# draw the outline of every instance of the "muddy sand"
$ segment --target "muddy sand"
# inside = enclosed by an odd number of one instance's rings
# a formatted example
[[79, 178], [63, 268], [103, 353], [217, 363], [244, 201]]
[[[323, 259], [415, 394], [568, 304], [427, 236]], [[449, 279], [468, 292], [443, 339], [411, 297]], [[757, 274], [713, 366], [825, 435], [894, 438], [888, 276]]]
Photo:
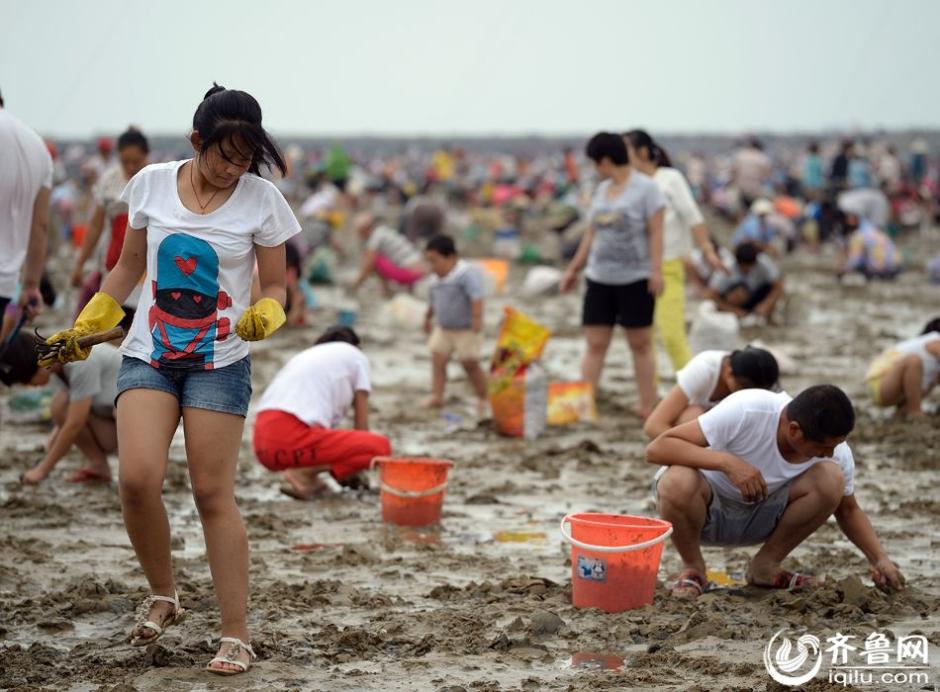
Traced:
[[[938, 683], [940, 536], [940, 418], [900, 423], [868, 404], [861, 378], [869, 358], [894, 339], [911, 334], [936, 310], [938, 291], [915, 272], [892, 284], [840, 288], [831, 276], [832, 257], [804, 256], [788, 259], [790, 302], [787, 326], [744, 332], [788, 353], [800, 370], [782, 379], [789, 392], [823, 380], [843, 386], [856, 402], [859, 421], [850, 441], [857, 458], [857, 496], [910, 583], [905, 593], [886, 596], [872, 588], [865, 560], [830, 521], [792, 555], [789, 565], [826, 576], [828, 585], [811, 593], [784, 593], [734, 586], [708, 593], [694, 603], [671, 601], [663, 586], [678, 567], [676, 552], [667, 544], [653, 605], [617, 615], [572, 608], [570, 559], [556, 532], [559, 519], [571, 510], [653, 514], [640, 422], [629, 413], [634, 397], [629, 353], [621, 341], [611, 350], [597, 424], [552, 429], [533, 442], [501, 438], [473, 420], [469, 388], [454, 369], [446, 416], [418, 409], [428, 383], [429, 359], [421, 336], [392, 326], [375, 287], [366, 292], [359, 327], [373, 365], [372, 427], [389, 435], [398, 453], [449, 458], [455, 461], [440, 531], [395, 530], [381, 525], [377, 493], [364, 488], [309, 504], [279, 495], [279, 479], [255, 463], [245, 434], [237, 492], [251, 543], [250, 629], [260, 659], [245, 677], [220, 679], [199, 670], [213, 654], [219, 624], [198, 520], [190, 494], [181, 431], [174, 440], [165, 491], [174, 537], [173, 549], [179, 591], [190, 616], [151, 647], [136, 650], [125, 643], [146, 586], [123, 528], [115, 486], [74, 487], [61, 479], [80, 463], [72, 454], [40, 488], [21, 488], [16, 477], [38, 458], [46, 425], [11, 423], [7, 410], [0, 435], [0, 689], [128, 692], [202, 690], [782, 690], [766, 673], [761, 656], [769, 637], [782, 626], [826, 637], [840, 631], [863, 639], [874, 631], [926, 635], [932, 646], [929, 690]], [[575, 379], [579, 363], [578, 296], [512, 301], [554, 330], [543, 361], [554, 379]], [[288, 329], [254, 348], [255, 402], [265, 383], [291, 353], [312, 342], [312, 329]], [[752, 549], [707, 549], [709, 568], [739, 578]], [[331, 322], [339, 292], [321, 288], [311, 322], [319, 328]], [[506, 297], [487, 302], [489, 347]], [[821, 675], [804, 689], [845, 689]], [[506, 541], [502, 532], [523, 532], [524, 541]], [[509, 287], [518, 286], [523, 273], [514, 270]], [[662, 386], [671, 385], [666, 364]]]

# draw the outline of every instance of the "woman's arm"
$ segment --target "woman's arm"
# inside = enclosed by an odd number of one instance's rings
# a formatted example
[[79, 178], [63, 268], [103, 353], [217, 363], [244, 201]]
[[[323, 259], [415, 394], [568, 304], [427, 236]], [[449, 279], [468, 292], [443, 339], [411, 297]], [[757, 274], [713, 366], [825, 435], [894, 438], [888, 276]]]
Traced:
[[652, 440], [667, 430], [673, 427], [682, 413], [689, 406], [689, 400], [684, 391], [678, 386], [674, 386], [665, 398], [661, 400], [647, 419], [644, 425], [644, 433]]
[[260, 291], [259, 300], [263, 298], [271, 298], [283, 306], [286, 301], [287, 294], [286, 289], [286, 254], [285, 243], [271, 247], [255, 244], [254, 248], [258, 269], [258, 277], [260, 285]]
[[663, 286], [662, 269], [663, 243], [663, 222], [665, 209], [661, 208], [648, 219], [647, 226], [649, 236], [650, 252], [650, 269], [649, 292], [658, 296], [662, 291]]
[[595, 233], [593, 226], [589, 226], [585, 231], [582, 237], [575, 255], [567, 267], [564, 275], [561, 280], [560, 289], [563, 292], [569, 292], [573, 286], [579, 272], [583, 268], [587, 261], [593, 241]]
[[76, 260], [71, 279], [71, 284], [74, 288], [82, 286], [84, 265], [96, 248], [103, 230], [105, 217], [105, 209], [101, 204], [97, 204], [85, 236], [78, 256]]
[[354, 399], [354, 427], [356, 430], [369, 431], [368, 420], [368, 408], [369, 392], [365, 391], [356, 391]]
[[143, 275], [146, 269], [147, 249], [147, 229], [133, 229], [128, 225], [121, 254], [116, 265], [106, 278], [101, 287], [101, 292], [108, 294], [119, 304], [123, 304]]

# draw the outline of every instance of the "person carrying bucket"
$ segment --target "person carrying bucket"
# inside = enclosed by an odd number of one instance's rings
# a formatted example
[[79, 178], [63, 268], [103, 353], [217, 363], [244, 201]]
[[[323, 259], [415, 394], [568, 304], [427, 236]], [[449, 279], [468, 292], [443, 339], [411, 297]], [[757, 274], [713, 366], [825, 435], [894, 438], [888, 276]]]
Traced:
[[[326, 470], [341, 483], [368, 469], [372, 459], [392, 454], [388, 438], [368, 431], [368, 402], [370, 390], [369, 361], [359, 348], [360, 339], [350, 327], [335, 326], [328, 329], [312, 347], [295, 355], [276, 375], [262, 396], [254, 430], [254, 451], [259, 462], [271, 471], [282, 471], [287, 484], [280, 491], [296, 499], [311, 500], [323, 489], [324, 484], [317, 476]], [[336, 428], [352, 405], [354, 412], [354, 430]]]
[[750, 585], [787, 590], [819, 586], [821, 579], [781, 569], [781, 562], [834, 514], [843, 533], [862, 551], [870, 563], [873, 580], [883, 590], [903, 588], [904, 579], [896, 564], [889, 559], [869, 520], [854, 496], [855, 468], [852, 452], [845, 440], [854, 427], [855, 415], [851, 402], [841, 390], [831, 385], [816, 385], [795, 396], [756, 389], [735, 392], [700, 417], [664, 432], [646, 448], [647, 461], [664, 466], [654, 477], [653, 490], [661, 516], [675, 527], [672, 539], [684, 565], [671, 591], [678, 598], [696, 598], [708, 588], [705, 562], [700, 545], [742, 546], [762, 544], [748, 566], [746, 579]]

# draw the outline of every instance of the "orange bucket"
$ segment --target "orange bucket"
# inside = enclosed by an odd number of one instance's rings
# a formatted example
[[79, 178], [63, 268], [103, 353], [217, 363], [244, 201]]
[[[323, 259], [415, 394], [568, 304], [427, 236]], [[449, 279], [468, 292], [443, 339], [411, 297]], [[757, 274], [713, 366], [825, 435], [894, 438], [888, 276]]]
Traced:
[[371, 463], [380, 467], [382, 518], [384, 522], [404, 526], [423, 526], [440, 523], [443, 502], [446, 489], [448, 472], [453, 465], [453, 461], [442, 459], [377, 457]]
[[[596, 608], [612, 613], [639, 608], [652, 603], [664, 542], [672, 533], [672, 523], [658, 519], [640, 516], [596, 513], [569, 514], [561, 520], [560, 529], [563, 540], [572, 545], [572, 604], [578, 608]], [[570, 533], [565, 527], [570, 524]]]

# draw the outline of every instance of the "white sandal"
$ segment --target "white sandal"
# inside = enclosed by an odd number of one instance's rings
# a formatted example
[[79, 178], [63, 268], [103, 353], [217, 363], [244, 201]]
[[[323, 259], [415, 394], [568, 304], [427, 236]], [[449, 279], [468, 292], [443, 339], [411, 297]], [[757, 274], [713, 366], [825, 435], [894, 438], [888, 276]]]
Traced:
[[[138, 611], [138, 625], [135, 626], [135, 630], [145, 628], [152, 630], [155, 634], [149, 637], [144, 637], [139, 634], [131, 634], [130, 645], [137, 647], [147, 645], [159, 639], [167, 628], [182, 621], [186, 612], [180, 605], [178, 591], [173, 598], [152, 594], [142, 603]], [[175, 607], [171, 616], [166, 620], [162, 626], [148, 619], [143, 622], [139, 622], [140, 619], [149, 618], [150, 610], [155, 602], [169, 602]]]
[[[223, 675], [236, 675], [245, 673], [249, 668], [253, 659], [257, 658], [255, 653], [250, 645], [234, 637], [221, 637], [220, 644], [224, 643], [228, 643], [233, 645], [224, 656], [217, 656], [210, 661], [206, 666], [206, 670], [212, 673]], [[215, 663], [226, 663], [237, 666], [241, 670], [234, 670], [211, 667]], [[239, 660], [238, 657], [243, 650], [248, 653], [249, 657], [247, 664]]]

